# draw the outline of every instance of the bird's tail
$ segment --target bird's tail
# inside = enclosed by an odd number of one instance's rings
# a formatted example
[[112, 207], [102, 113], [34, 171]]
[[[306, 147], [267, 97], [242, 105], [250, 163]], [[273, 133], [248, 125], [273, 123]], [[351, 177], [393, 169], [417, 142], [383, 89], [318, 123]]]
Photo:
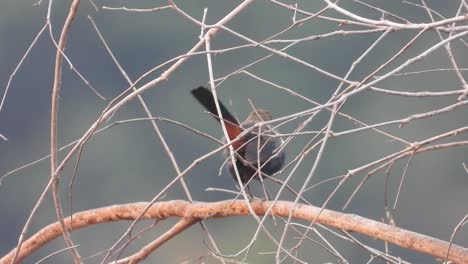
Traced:
[[[202, 86], [199, 87], [191, 91], [192, 94], [202, 106], [212, 114], [215, 116], [219, 116], [216, 108], [215, 101], [211, 91], [208, 89]], [[239, 124], [237, 120], [234, 117], [220, 101], [218, 99], [218, 101], [223, 119], [237, 125]], [[219, 118], [218, 121], [220, 121]]]
[[[210, 90], [202, 86], [199, 87], [191, 91], [192, 94], [201, 105], [207, 109], [210, 113], [216, 117], [220, 116], [216, 108], [215, 99], [212, 94]], [[231, 114], [223, 104], [218, 100], [221, 112], [229, 137], [232, 141], [235, 138], [243, 131], [235, 117]], [[215, 118], [220, 122], [221, 121], [219, 118]]]

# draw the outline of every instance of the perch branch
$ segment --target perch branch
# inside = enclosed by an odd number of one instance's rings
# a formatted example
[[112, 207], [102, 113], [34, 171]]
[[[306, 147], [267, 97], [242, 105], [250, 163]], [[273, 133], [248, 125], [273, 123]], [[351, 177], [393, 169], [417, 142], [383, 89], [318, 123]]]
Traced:
[[[446, 255], [449, 243], [435, 238], [369, 219], [356, 215], [342, 213], [310, 205], [298, 204], [293, 208], [293, 202], [283, 201], [277, 201], [274, 205], [268, 201], [255, 201], [250, 204], [257, 215], [263, 215], [267, 212], [282, 217], [288, 217], [291, 213], [293, 218], [316, 222], [350, 232], [354, 232], [385, 241], [405, 248], [434, 256], [443, 259]], [[126, 220], [143, 219], [157, 219], [161, 220], [170, 217], [179, 217], [183, 218], [179, 224], [185, 229], [194, 221], [210, 218], [219, 218], [237, 216], [244, 216], [249, 214], [249, 210], [245, 202], [240, 200], [228, 200], [210, 203], [200, 202], [191, 203], [179, 200], [154, 203], [142, 216], [141, 214], [148, 206], [149, 202], [143, 202], [117, 205], [94, 209], [73, 214], [73, 231], [81, 228], [103, 223]], [[25, 241], [18, 255], [18, 261], [21, 261], [54, 239], [62, 235], [61, 224], [57, 222], [47, 226]], [[447, 259], [459, 264], [468, 264], [468, 249], [452, 244]], [[15, 253], [15, 248], [0, 259], [0, 264], [10, 263]], [[175, 234], [161, 241], [162, 237], [157, 239], [157, 246], [151, 248], [154, 250], [175, 235]], [[71, 231], [70, 217], [64, 219], [67, 229]]]

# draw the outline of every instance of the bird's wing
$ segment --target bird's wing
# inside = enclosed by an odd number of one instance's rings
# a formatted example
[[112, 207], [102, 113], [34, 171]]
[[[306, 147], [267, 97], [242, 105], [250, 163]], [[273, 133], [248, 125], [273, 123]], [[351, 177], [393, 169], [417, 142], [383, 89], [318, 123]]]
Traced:
[[244, 158], [247, 161], [253, 164], [258, 164], [258, 162], [262, 163], [266, 161], [277, 151], [279, 146], [280, 146], [281, 142], [279, 138], [270, 137], [267, 135], [262, 135], [259, 140], [257, 136], [250, 137], [245, 147]]

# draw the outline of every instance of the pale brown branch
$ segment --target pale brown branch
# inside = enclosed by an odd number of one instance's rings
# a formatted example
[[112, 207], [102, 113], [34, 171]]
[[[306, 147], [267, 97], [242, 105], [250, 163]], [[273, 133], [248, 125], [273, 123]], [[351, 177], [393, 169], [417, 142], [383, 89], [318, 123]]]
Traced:
[[[450, 243], [438, 239], [352, 214], [346, 214], [314, 206], [297, 203], [295, 208], [293, 202], [283, 201], [257, 201], [251, 202], [251, 206], [257, 215], [272, 214], [281, 217], [286, 217], [290, 214], [295, 218], [311, 222], [312, 221], [340, 229], [365, 235], [377, 239], [383, 240], [399, 246], [440, 258], [444, 258]], [[210, 218], [220, 218], [236, 216], [245, 216], [249, 214], [249, 210], [245, 201], [237, 200], [228, 200], [210, 203], [201, 202], [191, 203], [180, 200], [159, 202], [152, 205], [147, 209], [150, 203], [144, 202], [116, 205], [81, 212], [73, 214], [73, 226], [74, 230], [103, 223], [126, 220], [143, 219], [165, 219], [169, 217], [180, 217], [186, 220], [179, 224], [185, 228], [190, 222]], [[18, 260], [21, 261], [54, 239], [62, 235], [61, 225], [57, 222], [42, 229], [25, 242], [19, 253]], [[452, 244], [448, 259], [460, 264], [468, 263], [468, 249]], [[0, 259], [0, 264], [9, 263], [13, 257], [14, 249]], [[65, 218], [66, 229], [71, 229], [70, 218]], [[163, 236], [157, 239], [163, 239]]]
[[146, 258], [154, 251], [166, 242], [172, 238], [185, 230], [191, 226], [202, 219], [188, 218], [183, 218], [177, 223], [169, 230], [143, 248], [138, 252], [126, 258], [113, 262], [111, 263], [120, 264], [126, 263], [131, 264], [138, 263]]
[[59, 181], [58, 183], [59, 176], [56, 172], [58, 160], [57, 154], [58, 152], [58, 128], [57, 130], [58, 117], [59, 97], [61, 85], [63, 54], [70, 30], [73, 22], [77, 14], [77, 11], [81, 0], [74, 0], [71, 4], [69, 12], [61, 33], [56, 54], [54, 73], [54, 79], [52, 91], [51, 106], [50, 136], [51, 140], [50, 145], [51, 157], [50, 161], [51, 167], [52, 195], [53, 194], [54, 205], [58, 219], [60, 223], [64, 239], [68, 247], [70, 247], [70, 252], [75, 263], [82, 263], [81, 258], [68, 232], [63, 219], [63, 212], [59, 195]]
[[142, 9], [144, 8], [128, 8], [123, 6], [121, 7], [115, 7], [103, 6], [102, 9], [105, 10], [119, 10], [133, 12], [153, 12], [162, 10], [167, 9], [169, 9], [173, 7], [172, 5], [165, 5], [167, 6], [163, 6], [154, 8]]
[[398, 23], [387, 20], [374, 20], [363, 17], [349, 11], [345, 9], [340, 7], [334, 3], [330, 2], [329, 0], [325, 0], [329, 7], [340, 13], [344, 15], [352, 18], [360, 22], [365, 23], [372, 25], [379, 26], [391, 27], [397, 29], [416, 29], [435, 28], [449, 24], [457, 22], [462, 22], [468, 20], [468, 15], [462, 15], [439, 21], [430, 23], [414, 23], [406, 24]]

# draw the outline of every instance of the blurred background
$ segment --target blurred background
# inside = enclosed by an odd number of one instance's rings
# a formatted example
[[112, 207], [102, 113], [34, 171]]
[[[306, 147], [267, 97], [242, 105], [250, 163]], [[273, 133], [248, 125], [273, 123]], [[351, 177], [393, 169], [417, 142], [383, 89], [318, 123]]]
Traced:
[[[111, 100], [129, 87], [99, 39], [88, 17], [92, 17], [115, 55], [132, 80], [158, 65], [187, 52], [199, 41], [200, 27], [171, 9], [154, 12], [128, 12], [120, 10], [95, 10], [89, 1], [82, 0], [65, 51], [72, 64], [106, 100], [100, 98], [64, 63], [59, 115], [59, 142], [61, 147], [80, 137], [92, 124]], [[13, 173], [9, 172], [49, 154], [50, 105], [55, 49], [48, 32], [43, 32], [13, 78], [0, 113], [0, 131], [9, 141], [0, 141], [0, 175], [4, 175], [0, 189], [0, 255], [4, 255], [17, 245], [18, 238], [31, 210], [49, 179], [50, 167], [48, 159]], [[175, 177], [175, 171], [148, 121], [140, 121], [117, 125], [96, 135], [86, 144], [73, 185], [69, 187], [75, 159], [61, 175], [62, 199], [66, 214], [109, 205], [150, 200]], [[397, 226], [444, 240], [449, 239], [453, 229], [467, 212], [468, 176], [462, 164], [467, 162], [467, 147], [457, 147], [414, 155], [408, 169], [394, 215]], [[173, 119], [216, 137], [222, 137], [220, 126], [190, 95], [190, 90], [209, 81], [205, 54], [191, 58], [165, 81], [142, 94], [154, 116]], [[4, 94], [10, 76], [46, 21], [48, 0], [34, 7], [35, 1], [0, 1], [0, 92]], [[368, 130], [330, 140], [312, 184], [334, 177], [403, 149], [405, 145]], [[218, 88], [218, 95], [239, 118], [243, 120], [251, 110], [250, 99], [256, 107], [270, 109], [276, 118], [313, 108], [312, 104], [244, 74], [230, 76]], [[435, 97], [411, 97], [391, 96], [368, 91], [352, 97], [341, 111], [369, 124], [379, 123], [433, 110], [456, 103], [457, 96]], [[368, 33], [336, 36], [302, 42], [287, 50], [289, 54], [339, 76], [344, 76], [351, 65], [383, 33]], [[248, 69], [253, 73], [320, 103], [326, 102], [338, 86], [338, 82], [298, 63], [275, 55]], [[291, 25], [294, 13], [269, 1], [255, 1], [226, 25], [230, 28], [256, 41], [266, 39]], [[185, 178], [195, 201], [215, 201], [233, 198], [231, 194], [205, 190], [210, 187], [236, 190], [234, 181], [225, 169], [217, 175], [224, 158], [216, 154], [195, 167]], [[468, 108], [463, 106], [448, 113], [412, 122], [401, 128], [395, 125], [381, 129], [410, 142], [420, 141], [467, 125]], [[199, 226], [195, 225], [151, 255], [145, 263], [178, 263], [209, 255], [209, 249], [202, 241], [208, 240]], [[217, 147], [216, 143], [174, 124], [158, 121], [159, 126], [182, 169], [191, 164], [193, 160]], [[247, 217], [207, 220], [207, 224], [223, 255], [234, 254], [246, 246], [256, 228], [255, 220]], [[386, 89], [413, 92], [460, 90], [460, 83], [453, 71], [437, 71], [388, 78], [376, 86]], [[345, 211], [379, 221], [385, 217], [385, 175], [381, 172], [372, 176]], [[357, 67], [348, 79], [360, 80], [390, 58], [417, 34], [419, 30], [402, 30], [389, 34]], [[86, 228], [72, 234], [83, 256], [88, 257], [110, 247], [127, 228], [130, 222], [120, 222]], [[268, 54], [263, 48], [249, 47], [213, 55], [214, 78], [220, 78]], [[175, 1], [181, 9], [200, 21], [207, 7], [206, 24], [213, 24], [230, 12], [241, 1]], [[355, 26], [340, 25], [321, 19], [311, 19], [274, 39], [298, 39], [340, 30], [363, 29]], [[425, 9], [397, 1], [379, 0], [371, 3], [416, 23], [430, 22]], [[435, 31], [428, 31], [397, 59], [378, 75], [386, 73], [440, 41]], [[403, 72], [452, 68], [445, 49], [441, 48], [407, 68]], [[272, 263], [275, 255], [259, 253], [275, 251], [277, 247], [262, 234], [245, 260], [249, 263]], [[363, 249], [325, 233], [335, 247], [352, 263], [365, 263], [370, 257]], [[310, 263], [339, 262], [336, 258], [312, 242], [306, 242], [299, 256]], [[33, 220], [28, 236], [56, 219], [50, 194]], [[53, 1], [51, 17], [52, 33], [57, 41], [71, 1]], [[339, 210], [365, 175], [361, 172], [348, 182], [329, 203], [328, 208]], [[134, 100], [118, 111], [109, 122], [147, 117], [138, 101]], [[95, 1], [97, 6], [152, 8], [167, 5], [165, 1]], [[337, 181], [331, 181], [305, 193], [308, 200], [319, 207], [335, 188]], [[407, 159], [395, 163], [388, 179], [388, 198], [393, 203]], [[221, 30], [212, 40], [212, 49], [224, 49], [245, 44], [243, 40]], [[160, 222], [153, 231], [146, 233], [126, 250], [127, 254], [133, 252], [169, 227], [176, 219]], [[438, 263], [432, 257], [391, 246], [391, 253], [413, 263]], [[446, 17], [455, 16], [460, 1], [428, 1], [427, 5]], [[316, 153], [311, 153], [295, 173], [291, 185], [298, 189], [311, 169]], [[368, 18], [380, 20], [381, 14], [363, 5], [346, 1], [339, 5]], [[454, 41], [451, 46], [460, 68], [467, 68], [468, 54], [465, 43]], [[24, 262], [31, 263], [66, 246], [62, 239], [58, 239]], [[289, 162], [313, 136], [297, 136], [287, 147]], [[326, 5], [319, 1], [283, 1], [314, 14]], [[307, 130], [320, 130], [328, 120], [330, 112], [322, 112], [307, 126]], [[338, 117], [332, 131], [338, 132], [357, 127], [352, 122]], [[179, 184], [165, 195], [164, 200], [187, 199]], [[454, 241], [461, 246], [468, 247], [468, 232], [462, 229]], [[69, 254], [63, 253], [50, 258], [47, 263], [69, 263]], [[291, 133], [304, 118], [278, 128], [281, 133]], [[357, 236], [363, 242], [383, 250], [384, 242]], [[164, 67], [144, 79], [143, 83], [158, 77], [168, 67]], [[442, 142], [468, 139], [466, 133]], [[86, 259], [86, 263], [100, 263], [102, 256]], [[343, 17], [333, 11], [325, 11], [324, 16]], [[212, 257], [202, 259], [207, 263], [220, 263]], [[254, 192], [261, 193], [258, 183], [254, 183]], [[278, 189], [274, 183], [267, 183], [268, 189]], [[271, 44], [279, 50], [287, 44]], [[277, 177], [286, 178], [288, 171]], [[371, 263], [384, 263], [378, 258]], [[282, 228], [275, 229], [280, 236]], [[283, 199], [293, 199], [285, 194]]]

